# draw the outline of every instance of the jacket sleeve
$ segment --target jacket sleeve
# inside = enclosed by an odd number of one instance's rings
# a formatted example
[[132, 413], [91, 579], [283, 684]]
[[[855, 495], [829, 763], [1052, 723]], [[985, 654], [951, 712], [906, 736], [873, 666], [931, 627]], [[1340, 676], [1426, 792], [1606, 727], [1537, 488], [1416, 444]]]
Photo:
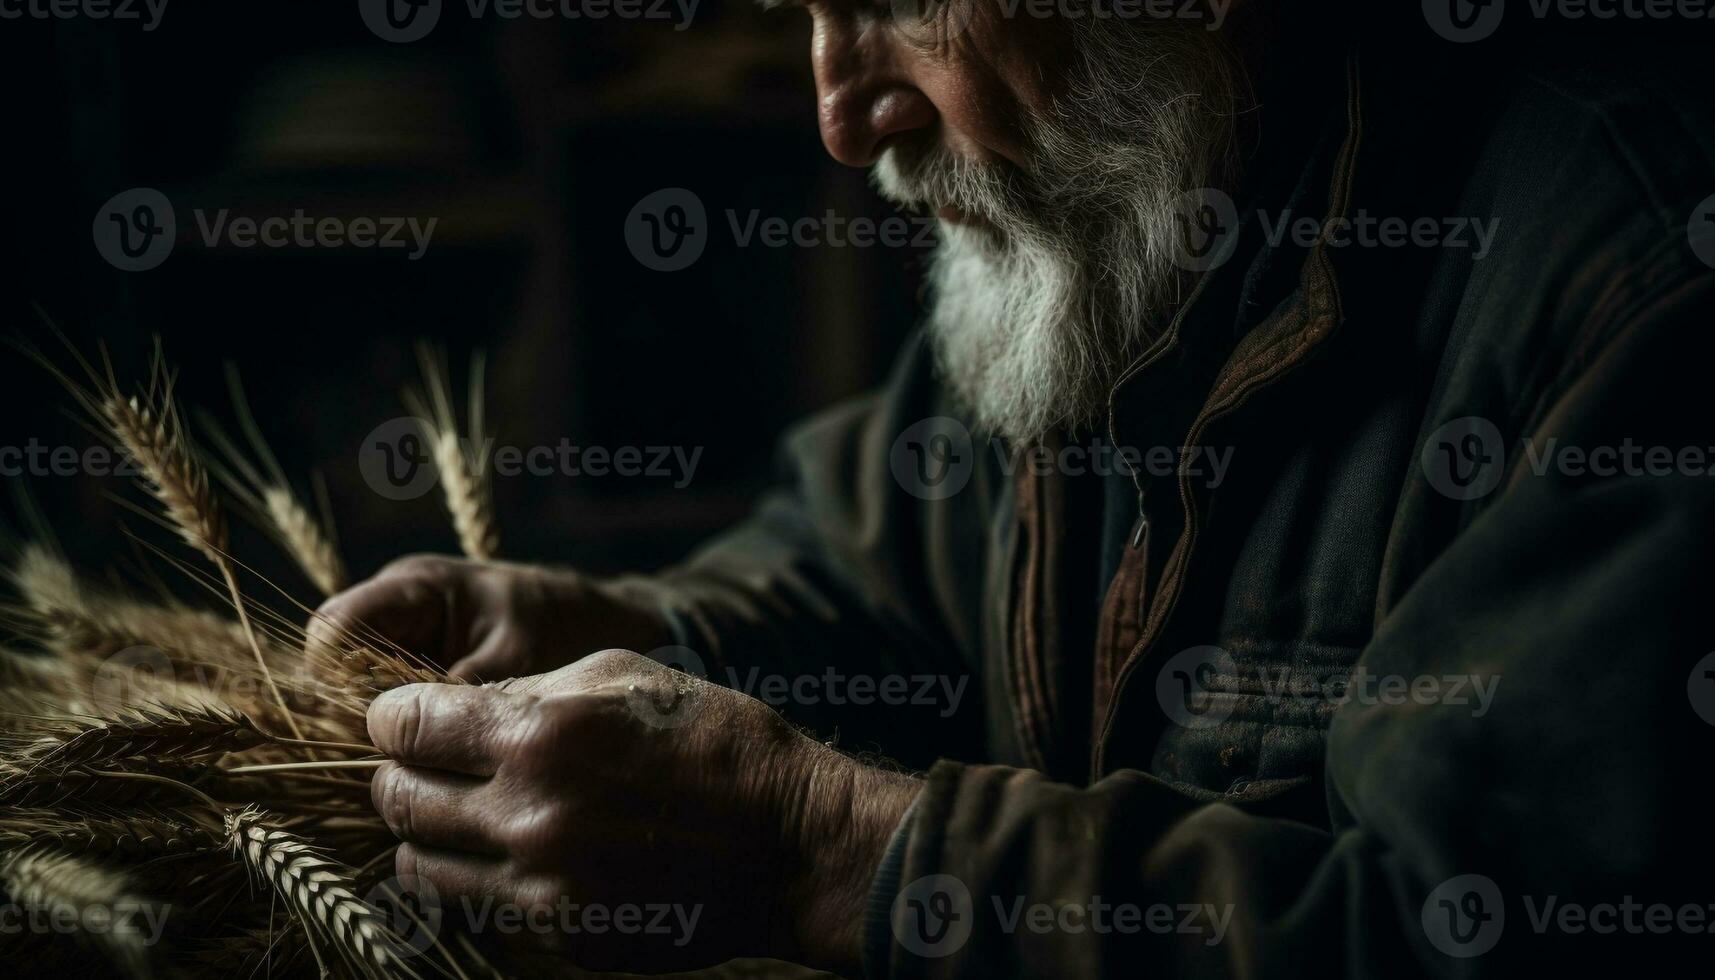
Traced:
[[1700, 341], [1715, 310], [1708, 278], [1637, 307], [1624, 326], [1579, 348], [1512, 433], [1536, 447], [1672, 447], [1675, 459], [1634, 451], [1632, 471], [1606, 475], [1540, 466], [1524, 451], [1509, 457], [1507, 477], [1384, 616], [1359, 662], [1376, 677], [1480, 677], [1493, 687], [1489, 706], [1350, 697], [1332, 718], [1326, 760], [1330, 826], [1263, 817], [1220, 802], [1198, 801], [1141, 771], [1119, 771], [1085, 789], [1056, 784], [1031, 771], [938, 763], [910, 819], [889, 935], [869, 973], [894, 976], [1362, 977], [1554, 975], [1543, 968], [1576, 964], [1582, 976], [1606, 965], [1668, 962], [1676, 946], [1704, 958], [1715, 939], [1715, 891], [1704, 797], [1715, 722], [1715, 657], [1709, 628], [1714, 454]]
[[[895, 477], [892, 464], [900, 434], [920, 420], [941, 414], [925, 351], [913, 340], [881, 390], [831, 409], [793, 428], [782, 441], [780, 482], [746, 522], [698, 550], [686, 563], [645, 580], [710, 678], [772, 702], [792, 719], [855, 749], [882, 749], [895, 757], [927, 766], [934, 756], [922, 754], [926, 739], [915, 739], [918, 758], [912, 761], [913, 730], [977, 722], [975, 704], [948, 718], [940, 705], [882, 703], [874, 686], [893, 676], [906, 691], [912, 678], [927, 675], [970, 678], [976, 642], [965, 626], [973, 597], [954, 593], [972, 576], [948, 574], [950, 504], [916, 497]], [[964, 691], [975, 702], [977, 684]]]

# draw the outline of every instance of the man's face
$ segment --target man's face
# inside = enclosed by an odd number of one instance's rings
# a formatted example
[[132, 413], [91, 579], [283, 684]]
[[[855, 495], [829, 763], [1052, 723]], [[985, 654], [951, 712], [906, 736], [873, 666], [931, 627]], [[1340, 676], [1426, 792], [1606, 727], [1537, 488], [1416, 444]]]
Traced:
[[1186, 281], [1174, 261], [1180, 239], [1176, 215], [1187, 192], [1227, 178], [1236, 83], [1232, 58], [1209, 20], [1040, 16], [1030, 0], [807, 0], [814, 23], [812, 56], [822, 137], [830, 154], [847, 165], [870, 167], [879, 190], [895, 203], [937, 214], [943, 235], [932, 268], [933, 305], [928, 327], [944, 376], [983, 427], [1010, 439], [1031, 441], [1055, 427], [1088, 425], [1102, 416], [1113, 377], [1146, 345]]

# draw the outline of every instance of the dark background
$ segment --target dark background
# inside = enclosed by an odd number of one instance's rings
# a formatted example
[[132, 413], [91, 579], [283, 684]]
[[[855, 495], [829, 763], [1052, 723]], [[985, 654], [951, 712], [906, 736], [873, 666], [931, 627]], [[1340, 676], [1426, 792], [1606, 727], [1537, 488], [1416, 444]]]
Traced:
[[[5, 83], [2, 336], [25, 338], [69, 366], [35, 304], [87, 355], [104, 341], [123, 380], [143, 378], [153, 335], [182, 372], [183, 401], [230, 419], [222, 362], [237, 362], [265, 433], [304, 497], [314, 470], [327, 479], [344, 554], [360, 577], [401, 552], [457, 550], [437, 493], [393, 503], [368, 489], [356, 465], [364, 435], [402, 412], [400, 389], [419, 378], [412, 344], [422, 337], [446, 346], [457, 383], [473, 348], [488, 351], [490, 425], [501, 444], [703, 448], [692, 483], [662, 477], [522, 476], [495, 481], [504, 557], [559, 561], [599, 570], [656, 567], [742, 516], [769, 476], [775, 439], [790, 420], [874, 384], [913, 321], [922, 249], [736, 246], [725, 215], [883, 217], [895, 214], [867, 188], [865, 174], [832, 164], [819, 144], [809, 68], [809, 19], [799, 12], [762, 13], [751, 4], [704, 0], [688, 30], [663, 21], [472, 20], [462, 0], [449, 0], [431, 35], [411, 44], [387, 43], [368, 30], [354, 1], [262, 5], [171, 0], [158, 26], [90, 20], [0, 20], [0, 82]], [[249, 215], [437, 217], [428, 251], [414, 262], [403, 249], [204, 247], [192, 210]], [[156, 542], [164, 535], [111, 502], [112, 493], [140, 499], [122, 478], [83, 475], [0, 478], [9, 492], [25, 484], [74, 559], [98, 569], [130, 553], [120, 523]], [[666, 186], [692, 189], [706, 205], [712, 230], [704, 257], [684, 272], [652, 272], [626, 249], [621, 227], [639, 199]], [[0, 348], [0, 446], [94, 444], [58, 383], [9, 348]], [[179, 223], [176, 249], [158, 269], [123, 273], [94, 248], [92, 219], [114, 194], [143, 185], [171, 199]], [[306, 583], [256, 535], [235, 526], [234, 553], [297, 591]], [[0, 508], [15, 537], [23, 527], [12, 491]]]

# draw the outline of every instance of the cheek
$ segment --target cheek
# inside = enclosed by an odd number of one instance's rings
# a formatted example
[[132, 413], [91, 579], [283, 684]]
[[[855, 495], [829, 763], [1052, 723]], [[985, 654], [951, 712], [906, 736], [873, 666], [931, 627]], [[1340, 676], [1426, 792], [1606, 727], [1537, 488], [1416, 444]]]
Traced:
[[940, 51], [920, 54], [914, 81], [935, 104], [946, 129], [945, 140], [951, 151], [983, 161], [1001, 157], [1024, 167], [1024, 122], [1028, 113], [1046, 110], [1056, 93], [1052, 82], [1062, 76], [1062, 68], [1069, 60], [1069, 36], [1052, 21], [1021, 16], [1004, 17], [996, 0], [951, 0], [969, 6], [969, 20], [957, 37]]

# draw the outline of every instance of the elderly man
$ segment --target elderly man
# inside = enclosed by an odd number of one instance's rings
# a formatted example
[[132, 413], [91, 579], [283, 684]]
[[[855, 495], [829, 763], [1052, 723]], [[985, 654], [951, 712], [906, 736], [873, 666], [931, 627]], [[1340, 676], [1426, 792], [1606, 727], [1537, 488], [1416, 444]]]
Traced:
[[1697, 933], [1715, 893], [1692, 785], [1715, 723], [1715, 671], [1705, 614], [1713, 460], [1700, 363], [1686, 348], [1715, 313], [1715, 257], [1698, 223], [1715, 213], [1715, 126], [1680, 58], [1544, 50], [1504, 65], [1435, 37], [1437, 61], [1416, 61], [1335, 16], [1277, 1], [1086, 7], [966, 0], [911, 11], [849, 0], [805, 0], [826, 149], [902, 206], [934, 212], [941, 228], [925, 329], [879, 392], [810, 420], [787, 439], [788, 479], [751, 520], [676, 568], [645, 578], [599, 580], [562, 570], [411, 557], [327, 604], [329, 623], [362, 623], [489, 686], [407, 686], [376, 699], [368, 724], [393, 763], [374, 778], [374, 802], [401, 839], [397, 869], [433, 884], [442, 904], [673, 910], [685, 929], [562, 928], [532, 935], [583, 966], [657, 971], [762, 955], [859, 975], [1397, 976], [1510, 970], [1560, 956], [1592, 962], [1668, 931]]

